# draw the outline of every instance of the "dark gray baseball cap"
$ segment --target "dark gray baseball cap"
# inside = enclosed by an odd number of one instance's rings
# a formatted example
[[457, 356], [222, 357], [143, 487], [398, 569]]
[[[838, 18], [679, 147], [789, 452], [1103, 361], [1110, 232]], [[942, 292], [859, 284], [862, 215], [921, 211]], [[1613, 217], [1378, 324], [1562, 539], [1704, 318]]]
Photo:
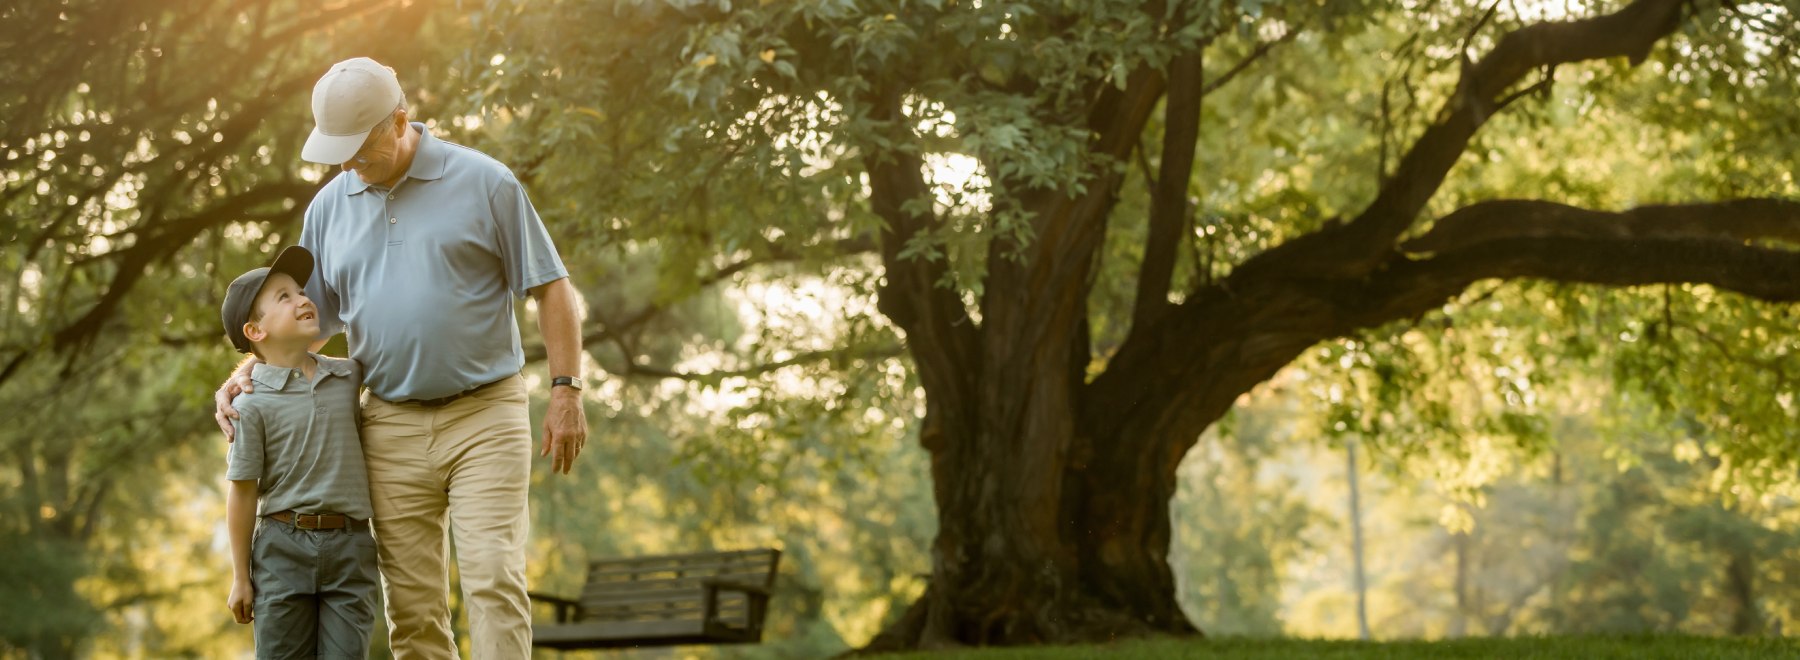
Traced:
[[221, 317], [227, 338], [239, 353], [252, 353], [252, 343], [244, 336], [242, 328], [248, 321], [256, 299], [271, 273], [285, 273], [294, 279], [298, 286], [305, 287], [314, 269], [314, 258], [311, 252], [297, 245], [284, 248], [269, 266], [251, 270], [238, 277], [229, 285], [221, 311]]

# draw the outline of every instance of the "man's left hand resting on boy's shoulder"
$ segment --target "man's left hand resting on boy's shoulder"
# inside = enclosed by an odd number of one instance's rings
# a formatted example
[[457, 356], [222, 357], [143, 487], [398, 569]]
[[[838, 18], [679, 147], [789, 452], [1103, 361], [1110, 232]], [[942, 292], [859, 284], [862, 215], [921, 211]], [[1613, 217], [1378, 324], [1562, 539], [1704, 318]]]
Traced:
[[232, 373], [215, 393], [215, 420], [229, 443], [235, 441], [236, 433], [233, 423], [238, 417], [232, 402], [238, 394], [253, 390], [253, 385], [250, 379], [250, 373], [257, 360], [252, 357], [246, 359]]

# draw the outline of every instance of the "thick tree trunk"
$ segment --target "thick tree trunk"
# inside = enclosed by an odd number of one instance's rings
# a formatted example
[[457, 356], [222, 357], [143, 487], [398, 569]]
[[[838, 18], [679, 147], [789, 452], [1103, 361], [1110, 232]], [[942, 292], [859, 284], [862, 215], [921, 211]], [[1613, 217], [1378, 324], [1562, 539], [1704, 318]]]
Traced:
[[[1240, 299], [1220, 295], [1194, 304], [1217, 305], [1209, 313], [1163, 318], [1191, 342], [1117, 353], [1103, 377], [1087, 385], [1066, 361], [1086, 357], [1068, 350], [1076, 338], [992, 314], [985, 322], [980, 413], [973, 437], [938, 434], [958, 426], [932, 421], [934, 411], [970, 409], [968, 402], [936, 401], [925, 423], [940, 521], [930, 589], [902, 618], [869, 645], [869, 651], [952, 646], [1094, 641], [1155, 634], [1199, 634], [1179, 608], [1173, 572], [1167, 560], [1172, 534], [1169, 505], [1176, 490], [1179, 461], [1207, 427], [1224, 415], [1239, 396], [1264, 381], [1308, 347], [1342, 328], [1312, 311], [1316, 297], [1272, 294], [1250, 297], [1265, 308], [1262, 314], [1243, 313]], [[1014, 339], [997, 344], [992, 339], [1003, 328]]]
[[[1116, 467], [1079, 474], [1080, 488], [1072, 488], [1071, 499], [1063, 508], [1073, 514], [1064, 535], [1077, 549], [1083, 571], [1082, 586], [1095, 603], [1132, 622], [1125, 628], [1143, 632], [1178, 634], [1200, 634], [1179, 607], [1174, 574], [1167, 559], [1172, 538], [1172, 525], [1169, 506], [1176, 486], [1174, 472], [1157, 469], [1146, 472], [1119, 471]], [[1075, 502], [1076, 495], [1085, 499]]]
[[[1095, 641], [1159, 634], [1198, 634], [1177, 605], [1174, 577], [1167, 561], [1171, 532], [1169, 505], [1174, 485], [1174, 472], [1158, 466], [1154, 476], [1110, 466], [1071, 464], [1060, 471], [1060, 496], [1053, 500], [1038, 499], [1049, 485], [1030, 483], [1045, 476], [1023, 468], [1055, 461], [1053, 457], [1030, 454], [1053, 450], [1055, 443], [952, 443], [948, 446], [1006, 446], [1023, 449], [1023, 455], [1006, 456], [985, 452], [985, 460], [947, 455], [933, 456], [933, 478], [937, 484], [940, 530], [933, 548], [933, 573], [928, 591], [895, 626], [886, 631], [865, 650]], [[1030, 426], [1074, 426], [1067, 413], [1061, 421], [1044, 420]]]
[[[1127, 388], [1100, 382], [1078, 386], [1080, 376], [1033, 361], [1028, 386], [983, 390], [1018, 397], [1012, 404], [989, 406], [983, 419], [1013, 421], [1026, 435], [984, 436], [971, 443], [950, 438], [929, 445], [940, 520], [931, 587], [902, 620], [870, 644], [869, 651], [965, 645], [1092, 641], [1153, 634], [1199, 634], [1179, 608], [1174, 576], [1167, 559], [1172, 535], [1170, 510], [1180, 459], [1204, 430], [1222, 416], [1238, 396], [1264, 380], [1315, 339], [1255, 340], [1249, 348], [1232, 341], [1207, 342], [1194, 361], [1122, 364], [1117, 355], [1108, 375], [1126, 377]], [[1064, 344], [1068, 336], [1043, 339], [1042, 346]], [[986, 420], [981, 426], [993, 431], [996, 422]], [[1032, 399], [1057, 405], [1033, 406]]]

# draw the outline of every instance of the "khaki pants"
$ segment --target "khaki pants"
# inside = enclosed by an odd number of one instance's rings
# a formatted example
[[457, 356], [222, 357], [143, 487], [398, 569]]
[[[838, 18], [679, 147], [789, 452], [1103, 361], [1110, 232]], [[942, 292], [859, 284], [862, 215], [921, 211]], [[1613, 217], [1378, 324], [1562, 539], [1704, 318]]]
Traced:
[[390, 643], [395, 658], [455, 658], [459, 654], [451, 631], [446, 554], [446, 517], [454, 537], [464, 605], [468, 613], [472, 654], [476, 659], [529, 657], [531, 636], [525, 570], [531, 449], [529, 410], [523, 380], [515, 376], [439, 408], [387, 402], [373, 396], [364, 396], [362, 438], [367, 466]]

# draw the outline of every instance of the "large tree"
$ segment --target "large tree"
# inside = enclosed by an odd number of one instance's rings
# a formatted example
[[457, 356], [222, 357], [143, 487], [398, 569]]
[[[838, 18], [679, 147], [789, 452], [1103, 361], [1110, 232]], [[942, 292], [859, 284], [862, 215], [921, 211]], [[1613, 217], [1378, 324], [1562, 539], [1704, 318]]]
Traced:
[[[1504, 186], [1498, 196], [1444, 209], [1432, 203], [1457, 166], [1489, 156], [1475, 146], [1484, 126], [1574, 89], [1577, 103], [1622, 99], [1631, 88], [1719, 90], [1746, 130], [1774, 131], [1764, 98], [1792, 98], [1794, 7], [1655, 0], [1603, 4], [1564, 16], [1437, 3], [919, 0], [768, 2], [567, 2], [494, 21], [494, 63], [471, 88], [520, 126], [518, 148], [544, 154], [545, 168], [565, 173], [542, 193], [598, 226], [597, 241], [657, 245], [672, 293], [729, 279], [751, 264], [804, 258], [875, 271], [879, 311], [901, 335], [926, 400], [919, 423], [939, 515], [928, 590], [873, 646], [1029, 643], [1196, 630], [1178, 608], [1168, 553], [1177, 463], [1239, 397], [1320, 342], [1435, 313], [1481, 280], [1542, 280], [1618, 287], [1691, 282], [1771, 302], [1800, 299], [1800, 208], [1791, 178], [1741, 186], [1755, 197], [1704, 196], [1594, 209], [1567, 203], [1588, 197]], [[1232, 86], [1299, 87], [1262, 64], [1303, 48], [1331, 75], [1375, 85], [1341, 101], [1368, 137], [1320, 154], [1374, 184], [1326, 204], [1292, 181], [1264, 214], [1225, 215], [1197, 204], [1236, 182], [1210, 178], [1199, 159], [1256, 159], [1260, 153], [1200, 154], [1208, 94]], [[1095, 283], [1128, 283], [1124, 305], [1113, 304]], [[1299, 139], [1258, 148], [1279, 154], [1323, 143]], [[1268, 131], [1235, 123], [1214, 131]]]
[[[584, 282], [659, 262], [650, 301], [592, 290], [590, 346], [609, 372], [695, 381], [697, 391], [805, 368], [809, 396], [747, 404], [747, 416], [693, 444], [761, 470], [769, 452], [746, 441], [800, 435], [808, 446], [885, 432], [914, 401], [890, 370], [895, 335], [902, 337], [923, 398], [914, 427], [929, 452], [939, 519], [929, 589], [876, 645], [1025, 642], [1192, 629], [1174, 604], [1168, 508], [1177, 462], [1238, 397], [1316, 343], [1426, 316], [1414, 331], [1447, 335], [1464, 291], [1477, 279], [1535, 279], [1617, 286], [1699, 282], [1692, 300], [1632, 321], [1634, 329], [1768, 364], [1791, 354], [1767, 308], [1708, 286], [1779, 302], [1794, 297], [1794, 63], [1794, 4], [1608, 3], [1566, 16], [1437, 2], [759, 2], [350, 3], [41, 1], [0, 8], [0, 48], [16, 66], [0, 76], [0, 163], [4, 168], [0, 305], [0, 404], [15, 423], [0, 432], [9, 461], [1, 544], [23, 543], [49, 603], [72, 599], [67, 578], [96, 568], [110, 576], [101, 609], [185, 597], [191, 585], [143, 581], [129, 558], [180, 521], [157, 508], [164, 484], [143, 474], [203, 479], [192, 444], [223, 357], [212, 321], [217, 278], [263, 260], [290, 232], [319, 178], [291, 158], [307, 126], [302, 100], [319, 67], [347, 53], [370, 53], [401, 69], [422, 115], [517, 167]], [[761, 328], [758, 347], [708, 374], [668, 366], [719, 341], [662, 321], [696, 291], [748, 279], [819, 279], [876, 297], [822, 301], [850, 321], [831, 334]], [[1681, 159], [1658, 179], [1680, 183], [1650, 198], [1608, 194], [1618, 179], [1491, 165], [1503, 155], [1546, 155], [1501, 142], [1543, 140], [1538, 124], [1606, 138], [1617, 153], [1586, 153], [1592, 142], [1563, 138], [1563, 161], [1644, 166], [1652, 153]], [[1751, 387], [1792, 388], [1778, 369], [1742, 381], [1646, 367], [1631, 377], [1715, 421], [1756, 407], [1761, 420], [1791, 420], [1789, 405], [1747, 393]], [[6, 640], [49, 656], [73, 653], [91, 626], [88, 611], [72, 618], [0, 629]], [[1796, 460], [1787, 427], [1736, 423], [1734, 435], [1787, 440], [1725, 446], [1769, 473]], [[1586, 325], [1578, 292], [1559, 300], [1563, 326]], [[199, 653], [203, 632], [150, 647]], [[1373, 353], [1362, 343], [1327, 351], [1351, 365]], [[1427, 400], [1437, 383], [1388, 373], [1384, 382], [1419, 386]], [[1672, 127], [1663, 135], [1619, 136], [1631, 126]], [[593, 259], [594, 248], [619, 248], [619, 260]]]

